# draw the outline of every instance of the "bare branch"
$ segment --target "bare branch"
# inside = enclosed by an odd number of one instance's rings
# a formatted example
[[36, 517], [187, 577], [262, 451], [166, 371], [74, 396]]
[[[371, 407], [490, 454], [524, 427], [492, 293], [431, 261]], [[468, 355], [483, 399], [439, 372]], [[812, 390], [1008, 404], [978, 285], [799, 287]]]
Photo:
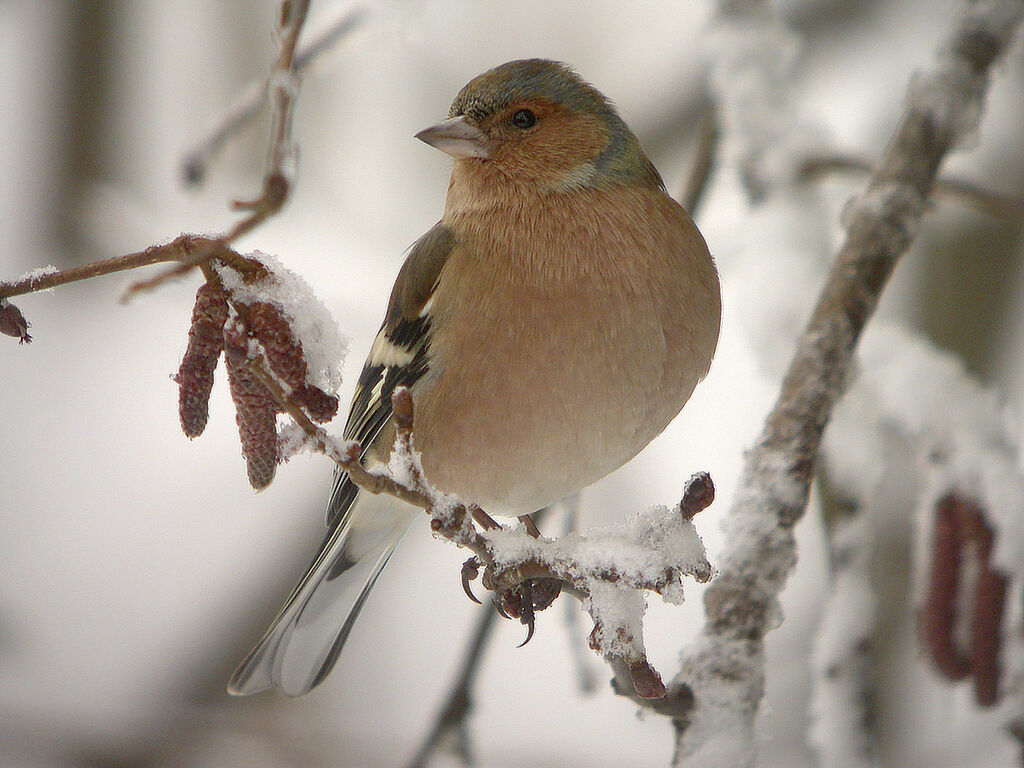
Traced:
[[[906, 110], [867, 188], [848, 208], [847, 235], [781, 386], [782, 390], [753, 449], [749, 450], [730, 515], [731, 526], [719, 576], [704, 594], [707, 622], [701, 635], [686, 655], [679, 683], [692, 686], [695, 708], [677, 715], [677, 765], [752, 765], [755, 753], [753, 724], [764, 690], [764, 637], [778, 613], [777, 597], [796, 561], [792, 529], [803, 514], [822, 432], [845, 385], [853, 350], [892, 270], [913, 239], [944, 156], [977, 124], [992, 63], [1005, 51], [1024, 12], [1024, 4], [1014, 0], [970, 2], [929, 73], [918, 75], [911, 85]], [[769, 14], [765, 3], [722, 2], [720, 16], [742, 24]]]
[[[0, 299], [45, 290], [68, 283], [160, 263], [177, 262], [174, 266], [149, 279], [133, 283], [123, 298], [156, 287], [165, 281], [185, 274], [197, 266], [208, 270], [211, 259], [216, 258], [226, 263], [247, 261], [230, 248], [231, 243], [279, 211], [287, 199], [294, 179], [297, 151], [291, 140], [292, 115], [298, 87], [298, 76], [295, 71], [295, 48], [308, 11], [309, 0], [282, 0], [279, 32], [279, 54], [270, 80], [274, 125], [268, 148], [268, 158], [261, 195], [253, 201], [235, 204], [236, 208], [250, 211], [249, 215], [236, 223], [227, 233], [219, 237], [208, 237], [185, 234], [166, 244], [152, 246], [142, 251], [63, 270], [39, 270], [24, 278], [11, 282], [0, 282]], [[28, 334], [19, 335], [24, 342]]]
[[182, 235], [169, 243], [152, 246], [142, 251], [86, 264], [64, 270], [51, 270], [35, 274], [12, 282], [0, 282], [0, 299], [47, 290], [69, 283], [155, 264], [180, 261], [192, 253], [202, 240], [213, 241], [209, 238], [202, 238], [190, 235]]
[[695, 152], [690, 171], [685, 181], [685, 185], [679, 197], [680, 204], [693, 217], [704, 196], [714, 165], [715, 154], [718, 147], [720, 135], [718, 128], [716, 111], [714, 102], [708, 98], [701, 119]]
[[[963, 179], [944, 177], [938, 177], [931, 195], [936, 198], [954, 200], [973, 207], [987, 214], [1012, 220], [1024, 220], [1024, 199], [991, 191]], [[855, 172], [868, 173], [872, 170], [871, 162], [865, 158], [844, 154], [810, 156], [803, 161], [799, 173], [803, 178], [816, 178], [832, 172]]]
[[467, 719], [472, 710], [472, 690], [488, 639], [494, 627], [498, 613], [485, 607], [480, 613], [460, 669], [446, 701], [433, 727], [422, 743], [416, 754], [407, 764], [407, 768], [425, 768], [434, 754], [442, 747], [449, 738], [454, 738], [454, 750], [463, 765], [473, 765], [471, 748], [467, 727]]
[[[208, 132], [185, 156], [181, 164], [183, 177], [187, 185], [194, 186], [203, 183], [209, 164], [230, 138], [257, 115], [267, 95], [268, 85], [266, 80], [251, 82], [242, 90], [228, 111], [217, 120]], [[310, 41], [300, 47], [294, 57], [294, 71], [300, 76], [305, 75], [315, 63], [362, 23], [366, 15], [364, 8], [354, 7], [343, 13]]]

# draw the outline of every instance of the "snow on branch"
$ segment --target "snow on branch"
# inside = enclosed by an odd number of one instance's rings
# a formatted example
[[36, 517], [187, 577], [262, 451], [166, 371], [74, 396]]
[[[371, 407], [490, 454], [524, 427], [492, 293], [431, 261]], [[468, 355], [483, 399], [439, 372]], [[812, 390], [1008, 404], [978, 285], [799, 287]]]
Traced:
[[870, 768], [876, 764], [872, 724], [876, 715], [873, 693], [874, 672], [877, 661], [874, 652], [874, 638], [876, 599], [871, 581], [871, 562], [873, 535], [870, 518], [862, 505], [854, 503], [845, 508], [829, 526], [831, 577], [830, 590], [825, 598], [812, 658], [814, 685], [810, 710], [813, 718], [808, 735], [809, 741], [816, 751], [822, 768]]
[[479, 578], [483, 587], [492, 592], [495, 605], [504, 617], [518, 619], [528, 628], [527, 642], [533, 634], [535, 613], [549, 607], [563, 590], [579, 598], [594, 621], [589, 646], [611, 663], [626, 666], [634, 694], [641, 699], [661, 699], [667, 694], [661, 678], [647, 660], [643, 639], [644, 590], [658, 593], [667, 603], [682, 603], [684, 575], [706, 583], [713, 573], [691, 519], [714, 499], [713, 483], [707, 473], [697, 473], [687, 483], [681, 503], [673, 509], [661, 506], [634, 515], [621, 524], [555, 539], [544, 538], [526, 515], [520, 518], [520, 526], [501, 525], [480, 508], [434, 489], [426, 478], [414, 445], [414, 413], [411, 392], [399, 386], [392, 397], [397, 440], [387, 469], [366, 470], [360, 462], [360, 445], [352, 440], [341, 444], [316, 425], [257, 348], [250, 347], [248, 369], [308, 436], [307, 445], [334, 460], [360, 488], [371, 493], [386, 493], [427, 511], [433, 534], [474, 552], [463, 568], [464, 588], [473, 597], [468, 583]]
[[[777, 597], [796, 561], [792, 528], [803, 515], [823, 430], [846, 384], [855, 345], [895, 264], [915, 236], [942, 159], [978, 127], [991, 64], [1006, 50], [1024, 11], [1020, 0], [979, 0], [967, 3], [931, 69], [916, 75], [910, 86], [905, 111], [864, 192], [852, 199], [844, 215], [846, 236], [783, 382], [780, 394], [753, 449], [748, 454], [727, 524], [727, 541], [719, 575], [705, 593], [706, 625], [694, 645], [686, 652], [678, 683], [689, 687], [694, 703], [681, 705], [677, 714], [677, 765], [751, 766], [756, 754], [753, 724], [764, 690], [764, 635], [781, 620]], [[724, 28], [749, 28], [770, 17], [765, 2], [722, 2], [718, 22]]]

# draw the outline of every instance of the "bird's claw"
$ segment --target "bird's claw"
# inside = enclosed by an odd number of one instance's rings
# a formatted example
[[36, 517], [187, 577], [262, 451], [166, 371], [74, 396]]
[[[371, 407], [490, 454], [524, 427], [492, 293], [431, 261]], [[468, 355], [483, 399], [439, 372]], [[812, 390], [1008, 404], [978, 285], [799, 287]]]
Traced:
[[533, 580], [527, 580], [522, 583], [520, 587], [520, 622], [528, 628], [528, 632], [526, 637], [522, 643], [518, 646], [520, 648], [524, 646], [532, 639], [535, 629], [535, 618], [533, 588]]
[[521, 648], [530, 642], [534, 634], [535, 628], [535, 619], [531, 610], [528, 619], [525, 615], [521, 618], [521, 622], [527, 626], [528, 632], [526, 637], [523, 642], [518, 645], [517, 648]]
[[519, 620], [528, 630], [527, 638], [518, 647], [526, 645], [534, 636], [536, 613], [549, 607], [560, 593], [562, 584], [561, 580], [550, 578], [526, 579], [513, 588], [495, 595], [494, 604], [497, 611], [504, 618]]
[[469, 558], [463, 565], [461, 575], [463, 588], [466, 595], [474, 602], [478, 604], [482, 604], [472, 591], [470, 582], [479, 576], [480, 561], [474, 556]]

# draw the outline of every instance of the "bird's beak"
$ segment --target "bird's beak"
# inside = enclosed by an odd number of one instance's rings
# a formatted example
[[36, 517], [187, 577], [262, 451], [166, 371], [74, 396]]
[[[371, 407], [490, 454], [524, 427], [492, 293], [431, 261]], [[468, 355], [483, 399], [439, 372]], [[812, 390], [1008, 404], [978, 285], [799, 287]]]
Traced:
[[443, 121], [417, 133], [414, 137], [457, 159], [468, 158], [488, 159], [490, 152], [489, 143], [485, 134], [464, 116], [457, 116]]

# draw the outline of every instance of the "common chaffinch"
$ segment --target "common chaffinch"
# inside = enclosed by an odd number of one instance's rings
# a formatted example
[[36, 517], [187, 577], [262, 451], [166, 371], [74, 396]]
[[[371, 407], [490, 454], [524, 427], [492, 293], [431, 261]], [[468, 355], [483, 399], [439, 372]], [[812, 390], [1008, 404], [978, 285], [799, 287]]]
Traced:
[[[390, 396], [396, 386], [410, 387], [415, 406], [415, 444], [430, 484], [496, 514], [517, 515], [536, 511], [603, 477], [633, 457], [668, 425], [709, 369], [719, 334], [721, 303], [717, 271], [702, 236], [684, 209], [666, 193], [662, 179], [608, 99], [561, 62], [533, 59], [508, 62], [473, 79], [457, 94], [446, 119], [416, 137], [455, 158], [443, 216], [411, 249], [397, 277], [384, 320], [358, 381], [344, 435], [361, 443], [366, 465], [387, 464], [394, 441]], [[418, 510], [393, 498], [360, 492], [344, 474], [336, 474], [327, 512], [328, 533], [318, 554], [263, 638], [231, 677], [229, 692], [246, 695], [276, 685], [291, 695], [302, 695], [321, 682], [331, 669], [374, 582]]]

